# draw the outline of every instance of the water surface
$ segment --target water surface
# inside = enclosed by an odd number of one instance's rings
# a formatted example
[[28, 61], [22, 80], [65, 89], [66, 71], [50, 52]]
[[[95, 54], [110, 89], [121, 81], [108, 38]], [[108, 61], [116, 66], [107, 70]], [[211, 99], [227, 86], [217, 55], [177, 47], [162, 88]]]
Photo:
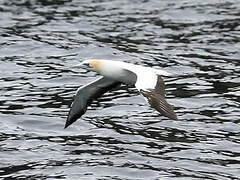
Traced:
[[[147, 0], [140, 1], [120, 0], [114, 1], [96, 0], [88, 1], [66, 0], [29, 0], [13, 1], [2, 0], [0, 4], [0, 94], [0, 178], [5, 179], [118, 179], [124, 180], [157, 179], [240, 179], [240, 102], [240, 22], [239, 14], [240, 4], [237, 0], [185, 1], [169, 1]], [[162, 116], [148, 106], [135, 89], [125, 87], [108, 93], [93, 103], [85, 115], [68, 129], [63, 129], [67, 114], [74, 94], [78, 87], [99, 78], [97, 74], [78, 68], [72, 68], [75, 64], [86, 58], [100, 58], [126, 61], [132, 63], [154, 67], [174, 73], [179, 76], [166, 78], [167, 98], [174, 108], [180, 120], [174, 121]]]

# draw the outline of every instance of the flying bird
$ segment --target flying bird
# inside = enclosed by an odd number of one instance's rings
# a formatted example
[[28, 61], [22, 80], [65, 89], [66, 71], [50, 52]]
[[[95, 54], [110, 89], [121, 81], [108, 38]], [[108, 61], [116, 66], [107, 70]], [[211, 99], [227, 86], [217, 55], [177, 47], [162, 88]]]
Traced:
[[86, 60], [79, 64], [79, 66], [87, 66], [91, 70], [96, 72], [103, 76], [95, 81], [88, 84], [79, 88], [75, 96], [69, 112], [65, 127], [66, 128], [82, 116], [86, 112], [87, 108], [92, 102], [95, 98], [96, 99], [108, 91], [121, 85], [122, 84], [130, 85], [134, 85], [147, 101], [151, 107], [157, 110], [162, 115], [174, 120], [178, 119], [172, 107], [165, 99], [165, 87], [164, 82], [162, 76], [170, 76], [171, 74], [165, 71], [139, 65], [136, 65], [120, 61], [107, 60], [97, 59], [89, 59], [91, 60]]

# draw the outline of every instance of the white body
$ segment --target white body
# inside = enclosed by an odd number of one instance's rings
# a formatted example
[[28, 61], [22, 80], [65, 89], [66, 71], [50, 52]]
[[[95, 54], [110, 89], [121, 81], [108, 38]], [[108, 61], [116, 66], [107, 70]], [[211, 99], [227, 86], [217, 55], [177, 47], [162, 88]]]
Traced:
[[136, 74], [137, 76], [137, 80], [135, 85], [137, 89], [154, 89], [157, 83], [157, 75], [169, 76], [171, 74], [165, 71], [159, 70], [153, 68], [141, 66], [119, 61], [106, 60], [102, 60], [99, 62], [101, 62], [98, 68], [96, 69], [95, 70], [102, 75], [113, 79], [119, 79], [120, 76], [123, 76], [124, 69], [128, 70]]

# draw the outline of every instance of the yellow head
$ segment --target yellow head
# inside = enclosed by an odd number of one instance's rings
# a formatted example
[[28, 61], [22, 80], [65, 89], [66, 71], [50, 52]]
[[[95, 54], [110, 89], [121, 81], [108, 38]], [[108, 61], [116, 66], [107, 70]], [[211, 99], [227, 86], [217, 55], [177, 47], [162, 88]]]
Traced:
[[98, 71], [100, 70], [101, 64], [101, 60], [97, 59], [91, 59], [86, 61], [88, 62], [88, 63], [91, 68], [93, 68], [93, 70]]
[[90, 60], [85, 60], [81, 63], [76, 66], [79, 66], [86, 65], [93, 70], [99, 72], [101, 67], [102, 63], [100, 59], [88, 59]]

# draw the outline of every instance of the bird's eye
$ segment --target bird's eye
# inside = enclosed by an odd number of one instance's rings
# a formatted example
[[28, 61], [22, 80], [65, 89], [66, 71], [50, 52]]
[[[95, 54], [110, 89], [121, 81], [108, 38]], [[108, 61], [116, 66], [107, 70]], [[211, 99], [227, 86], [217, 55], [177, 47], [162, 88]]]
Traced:
[[87, 62], [83, 63], [83, 65], [85, 68], [89, 68], [90, 67], [90, 63], [85, 63]]
[[90, 63], [88, 63], [86, 64], [88, 68], [91, 68], [92, 67]]

